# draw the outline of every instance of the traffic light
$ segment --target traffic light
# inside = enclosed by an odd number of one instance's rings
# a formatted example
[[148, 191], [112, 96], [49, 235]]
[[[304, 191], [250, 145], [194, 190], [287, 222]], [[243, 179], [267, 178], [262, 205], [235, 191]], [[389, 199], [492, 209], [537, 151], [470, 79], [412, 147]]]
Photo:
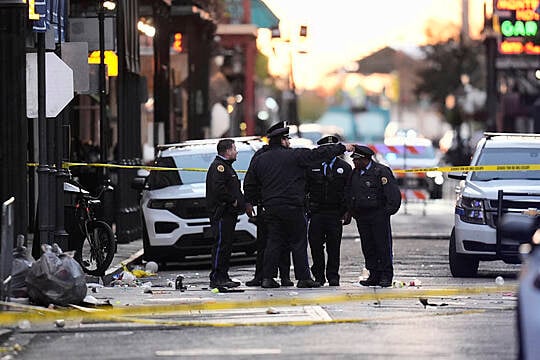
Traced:
[[179, 53], [181, 53], [183, 50], [183, 34], [181, 33], [175, 33], [173, 38], [173, 42], [172, 46], [173, 50]]

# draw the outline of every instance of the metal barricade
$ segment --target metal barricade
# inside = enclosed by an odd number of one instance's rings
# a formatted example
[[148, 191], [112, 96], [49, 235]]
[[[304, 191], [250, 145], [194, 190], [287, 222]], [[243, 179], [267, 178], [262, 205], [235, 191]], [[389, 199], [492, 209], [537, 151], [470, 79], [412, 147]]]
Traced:
[[0, 245], [0, 300], [5, 301], [9, 299], [11, 275], [13, 258], [14, 238], [14, 197], [12, 197], [2, 204], [2, 221]]

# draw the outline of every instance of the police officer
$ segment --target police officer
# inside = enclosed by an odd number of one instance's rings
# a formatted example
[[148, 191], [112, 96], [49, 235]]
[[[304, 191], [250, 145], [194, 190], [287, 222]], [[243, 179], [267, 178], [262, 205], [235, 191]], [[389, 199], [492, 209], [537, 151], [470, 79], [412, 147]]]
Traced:
[[217, 145], [217, 155], [208, 170], [206, 180], [206, 200], [214, 241], [212, 252], [212, 267], [210, 275], [210, 287], [235, 287], [241, 284], [230, 279], [228, 271], [234, 233], [238, 215], [244, 212], [245, 205], [240, 183], [236, 171], [231, 167], [237, 156], [235, 141], [231, 139], [221, 139]]
[[[306, 179], [306, 193], [309, 218], [308, 237], [313, 263], [310, 269], [316, 281], [323, 285], [327, 279], [330, 286], [339, 286], [340, 247], [342, 235], [342, 221], [347, 211], [345, 199], [345, 187], [352, 171], [351, 166], [344, 160], [338, 157], [334, 157], [330, 161], [316, 163], [307, 170]], [[321, 146], [338, 143], [339, 139], [334, 136], [325, 136], [316, 143]], [[325, 256], [324, 252], [325, 244], [327, 253], [326, 272], [325, 277]]]
[[244, 188], [248, 198], [253, 198], [256, 191], [261, 190], [261, 200], [265, 213], [265, 221], [268, 227], [268, 235], [267, 244], [264, 255], [263, 278], [261, 286], [265, 288], [275, 288], [280, 286], [273, 278], [283, 250], [288, 245], [292, 253], [297, 287], [302, 288], [319, 287], [320, 285], [311, 278], [307, 254], [306, 222], [304, 205], [305, 189], [305, 170], [312, 163], [316, 161], [328, 161], [347, 150], [351, 151], [355, 148], [351, 145], [334, 144], [310, 150], [305, 148], [289, 148], [289, 128], [282, 121], [269, 129], [269, 149], [253, 159], [244, 181]]
[[368, 278], [359, 282], [364, 286], [375, 286], [388, 287], [392, 285], [393, 271], [392, 239], [390, 217], [398, 211], [401, 203], [401, 194], [395, 178], [390, 168], [374, 161], [371, 157], [375, 154], [370, 148], [365, 146], [356, 145], [352, 156], [355, 167], [352, 173], [347, 189], [349, 205], [349, 210], [356, 221], [361, 240], [362, 251], [365, 259], [365, 265], [370, 273]]
[[[255, 191], [246, 194], [246, 213], [257, 226], [257, 253], [254, 278], [245, 282], [246, 286], [261, 286], [263, 277], [263, 269], [264, 253], [267, 242], [267, 226], [264, 220], [264, 210], [261, 201], [260, 188]], [[290, 278], [290, 250], [285, 248], [278, 265], [280, 276], [280, 280], [281, 286], [293, 286], [294, 284]], [[261, 154], [269, 149], [269, 145], [264, 145], [261, 149], [257, 150], [253, 156], [250, 163]], [[254, 205], [257, 205], [257, 214], [255, 214]], [[253, 198], [247, 196], [252, 194]], [[273, 130], [268, 131], [272, 132]]]

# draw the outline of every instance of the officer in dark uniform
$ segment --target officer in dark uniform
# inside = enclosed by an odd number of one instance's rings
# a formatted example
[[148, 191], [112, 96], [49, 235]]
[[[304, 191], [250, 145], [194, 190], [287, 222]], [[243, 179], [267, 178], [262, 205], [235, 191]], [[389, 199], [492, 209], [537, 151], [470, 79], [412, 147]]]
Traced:
[[306, 220], [304, 207], [305, 189], [305, 170], [312, 163], [316, 161], [328, 161], [348, 150], [355, 150], [352, 145], [333, 144], [315, 149], [289, 148], [289, 128], [283, 123], [279, 123], [268, 133], [269, 141], [269, 149], [253, 159], [244, 181], [244, 189], [248, 198], [253, 199], [260, 188], [261, 200], [265, 213], [265, 221], [268, 227], [268, 236], [264, 259], [262, 288], [273, 288], [281, 286], [273, 279], [284, 248], [288, 246], [292, 252], [295, 276], [298, 281], [297, 288], [317, 287], [321, 286], [311, 278], [307, 254]]
[[206, 199], [214, 240], [212, 252], [212, 269], [210, 275], [210, 287], [235, 287], [241, 284], [231, 280], [228, 273], [233, 238], [238, 215], [244, 212], [245, 207], [244, 198], [241, 189], [241, 185], [236, 172], [231, 165], [236, 160], [237, 152], [234, 140], [230, 139], [221, 139], [216, 146], [218, 154], [208, 169], [206, 180]]
[[352, 173], [347, 190], [349, 206], [349, 210], [356, 221], [361, 240], [362, 251], [365, 258], [365, 265], [371, 274], [366, 280], [359, 281], [362, 286], [375, 286], [388, 287], [392, 285], [393, 268], [392, 239], [390, 217], [398, 211], [401, 203], [401, 194], [395, 178], [390, 168], [374, 161], [371, 157], [375, 154], [369, 147], [356, 145], [352, 156], [355, 167]]
[[[253, 198], [249, 198], [247, 193], [245, 198], [246, 202], [246, 212], [251, 221], [255, 222], [257, 226], [257, 253], [254, 278], [245, 282], [246, 286], [261, 286], [263, 277], [263, 269], [264, 253], [267, 242], [267, 226], [264, 220], [264, 210], [261, 202], [260, 189], [249, 194], [257, 197]], [[285, 249], [278, 266], [281, 286], [293, 286], [294, 284], [290, 278], [290, 253], [289, 249]], [[253, 156], [250, 163], [261, 154], [269, 149], [269, 145], [264, 145], [261, 149], [257, 150]], [[255, 214], [254, 205], [257, 205], [257, 214]], [[268, 133], [271, 133], [274, 129], [270, 128]]]
[[[311, 270], [315, 280], [323, 285], [327, 278], [330, 286], [339, 286], [340, 247], [343, 227], [342, 221], [347, 211], [345, 196], [345, 187], [352, 171], [351, 166], [344, 160], [338, 157], [334, 157], [328, 162], [318, 162], [308, 169], [306, 175], [306, 193], [309, 218], [308, 237], [313, 262]], [[339, 139], [334, 136], [325, 136], [316, 143], [321, 146], [338, 143]], [[325, 256], [324, 252], [325, 244], [327, 256], [326, 271], [325, 277]]]

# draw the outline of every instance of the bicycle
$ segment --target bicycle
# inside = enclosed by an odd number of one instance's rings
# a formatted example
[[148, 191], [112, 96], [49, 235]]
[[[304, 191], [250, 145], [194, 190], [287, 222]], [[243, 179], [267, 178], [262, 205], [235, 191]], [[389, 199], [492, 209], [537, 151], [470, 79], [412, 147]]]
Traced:
[[102, 188], [98, 196], [94, 197], [83, 191], [80, 185], [76, 184], [79, 189], [75, 201], [75, 211], [79, 229], [82, 239], [75, 254], [75, 259], [79, 262], [85, 273], [97, 276], [103, 276], [108, 268], [111, 264], [116, 250], [116, 243], [115, 236], [111, 228], [106, 222], [96, 219], [94, 211], [101, 203], [100, 199], [102, 192], [107, 189]]

